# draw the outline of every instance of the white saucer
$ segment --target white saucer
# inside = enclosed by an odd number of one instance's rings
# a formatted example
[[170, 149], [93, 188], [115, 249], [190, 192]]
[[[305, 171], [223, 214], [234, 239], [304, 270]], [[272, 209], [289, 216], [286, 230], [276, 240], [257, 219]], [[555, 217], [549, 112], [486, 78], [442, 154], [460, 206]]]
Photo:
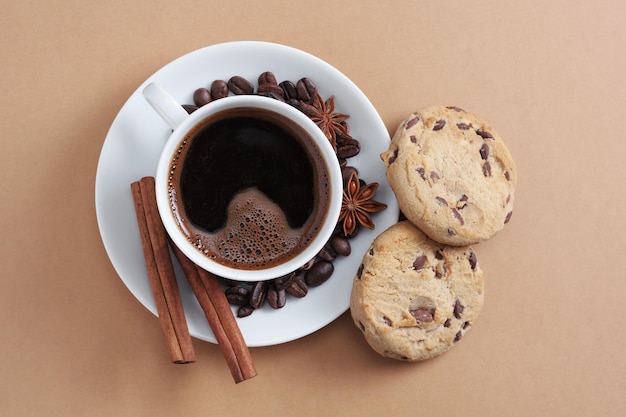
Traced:
[[[113, 266], [128, 289], [146, 308], [156, 315], [156, 309], [149, 282], [137, 227], [130, 184], [144, 176], [154, 176], [161, 149], [171, 130], [144, 100], [140, 92], [148, 82], [157, 81], [181, 103], [193, 103], [192, 94], [199, 87], [208, 87], [214, 79], [228, 80], [232, 76], [239, 74], [255, 84], [259, 74], [271, 70], [279, 81], [290, 80], [294, 83], [302, 77], [308, 77], [314, 81], [323, 99], [335, 94], [336, 111], [349, 114], [350, 134], [361, 142], [362, 149], [359, 155], [349, 160], [349, 164], [355, 166], [364, 180], [381, 184], [374, 199], [388, 205], [387, 209], [373, 215], [376, 230], [363, 229], [352, 241], [352, 254], [346, 258], [339, 258], [334, 262], [335, 272], [326, 283], [310, 290], [305, 298], [299, 299], [289, 296], [284, 308], [276, 310], [266, 306], [245, 318], [237, 320], [248, 346], [265, 346], [288, 342], [312, 333], [330, 323], [348, 309], [352, 280], [364, 254], [375, 237], [388, 227], [397, 222], [399, 211], [395, 197], [385, 178], [385, 168], [378, 155], [387, 149], [390, 139], [384, 123], [368, 99], [347, 77], [325, 62], [309, 54], [287, 46], [261, 42], [233, 42], [211, 46], [194, 51], [171, 62], [156, 72], [137, 88], [121, 109], [111, 126], [102, 149], [97, 170], [95, 193], [97, 218], [103, 242]], [[214, 336], [183, 274], [176, 264], [179, 285], [191, 336], [216, 344]]]

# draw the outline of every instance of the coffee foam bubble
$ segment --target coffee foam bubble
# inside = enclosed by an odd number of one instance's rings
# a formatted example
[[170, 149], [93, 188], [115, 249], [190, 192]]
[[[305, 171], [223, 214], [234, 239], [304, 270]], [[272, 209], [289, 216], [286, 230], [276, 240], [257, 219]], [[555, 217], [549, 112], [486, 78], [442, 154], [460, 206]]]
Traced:
[[239, 193], [233, 198], [228, 207], [225, 227], [212, 235], [211, 239], [205, 240], [204, 245], [214, 254], [219, 262], [242, 268], [266, 268], [282, 263], [285, 259], [300, 242], [301, 237], [299, 231], [290, 228], [282, 210], [262, 192], [255, 188], [249, 188]]

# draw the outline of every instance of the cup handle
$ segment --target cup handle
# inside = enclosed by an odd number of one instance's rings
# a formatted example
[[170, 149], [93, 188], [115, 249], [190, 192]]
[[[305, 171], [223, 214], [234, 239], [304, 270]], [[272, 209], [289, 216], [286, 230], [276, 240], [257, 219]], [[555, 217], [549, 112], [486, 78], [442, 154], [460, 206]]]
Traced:
[[143, 89], [142, 94], [147, 101], [162, 119], [173, 129], [175, 129], [189, 116], [186, 110], [165, 90], [157, 83], [151, 82]]

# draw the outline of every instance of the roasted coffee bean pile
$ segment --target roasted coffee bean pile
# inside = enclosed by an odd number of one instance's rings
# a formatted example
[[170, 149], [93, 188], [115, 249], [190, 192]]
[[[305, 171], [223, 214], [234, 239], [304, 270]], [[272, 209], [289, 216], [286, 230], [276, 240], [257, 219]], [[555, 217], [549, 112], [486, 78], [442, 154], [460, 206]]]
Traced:
[[[339, 223], [332, 236], [322, 250], [312, 259], [300, 268], [287, 275], [272, 280], [253, 282], [242, 282], [221, 278], [226, 288], [225, 293], [231, 305], [237, 306], [237, 317], [246, 317], [267, 303], [276, 310], [285, 306], [288, 296], [302, 298], [306, 296], [310, 287], [319, 286], [328, 280], [334, 271], [333, 261], [340, 256], [349, 256], [351, 252], [350, 239], [357, 235], [358, 229], [349, 236], [345, 235]], [[257, 90], [248, 79], [236, 75], [227, 80], [215, 80], [209, 86], [198, 88], [193, 95], [193, 104], [182, 105], [189, 114], [210, 102], [232, 95], [255, 94], [272, 98], [290, 104], [311, 118], [325, 111], [315, 83], [309, 78], [302, 78], [295, 83], [288, 80], [279, 83], [272, 72], [266, 71], [259, 75]], [[336, 135], [335, 150], [342, 171], [345, 189], [350, 173], [356, 172], [356, 168], [348, 165], [346, 160], [360, 153], [360, 142], [347, 134], [348, 126], [344, 119], [341, 123], [342, 129]], [[349, 117], [336, 113], [325, 113], [329, 116], [335, 115]]]

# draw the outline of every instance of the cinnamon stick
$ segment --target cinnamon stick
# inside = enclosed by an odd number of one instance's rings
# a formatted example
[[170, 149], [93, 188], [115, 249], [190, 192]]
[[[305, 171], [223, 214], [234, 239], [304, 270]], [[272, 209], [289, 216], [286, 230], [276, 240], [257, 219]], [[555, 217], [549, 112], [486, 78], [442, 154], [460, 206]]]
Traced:
[[244, 340], [229, 303], [217, 277], [211, 273], [199, 267], [183, 254], [181, 250], [174, 244], [170, 242], [174, 253], [181, 266], [217, 340], [219, 346], [225, 358], [235, 383], [244, 381], [257, 375], [257, 371], [249, 350]]
[[184, 310], [177, 285], [175, 274], [168, 246], [167, 234], [159, 216], [156, 201], [154, 177], [145, 177], [140, 180], [132, 183], [131, 187], [142, 245], [152, 291], [154, 296], [158, 317], [165, 340], [168, 353], [172, 362], [178, 364], [192, 363], [196, 361], [195, 353], [184, 314]]

